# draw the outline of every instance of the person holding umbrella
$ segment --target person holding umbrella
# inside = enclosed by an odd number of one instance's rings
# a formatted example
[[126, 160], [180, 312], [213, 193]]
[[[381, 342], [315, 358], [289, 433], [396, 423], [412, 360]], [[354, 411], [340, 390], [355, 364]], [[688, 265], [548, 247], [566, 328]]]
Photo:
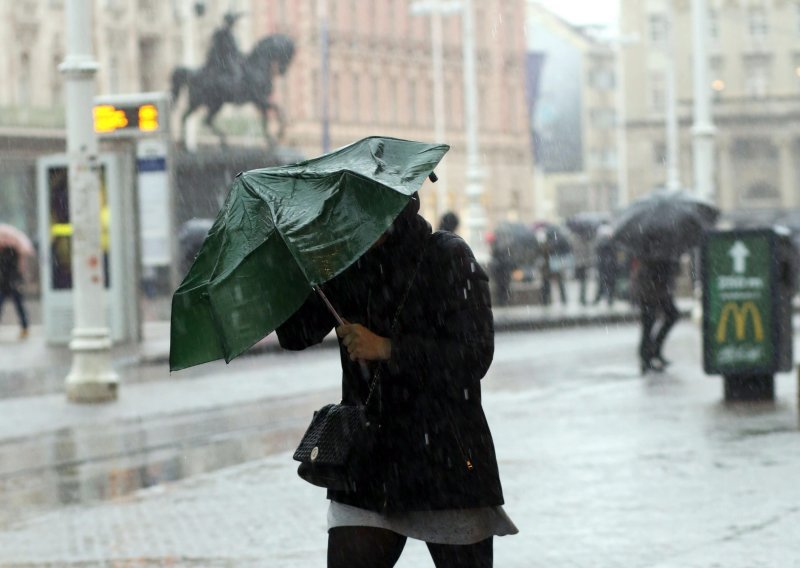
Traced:
[[[340, 347], [341, 379], [342, 404], [330, 406], [364, 409], [370, 434], [369, 450], [360, 440], [351, 448], [362, 459], [348, 460], [345, 484], [323, 479], [329, 498], [328, 567], [394, 566], [408, 537], [426, 541], [436, 566], [491, 567], [494, 537], [518, 532], [502, 508], [504, 501], [492, 437], [481, 405], [481, 384], [494, 354], [494, 332], [487, 276], [464, 241], [452, 232], [436, 231], [419, 215], [418, 190], [450, 147], [385, 137], [370, 137], [323, 156], [297, 164], [243, 172], [234, 179], [227, 198], [186, 277], [172, 297], [170, 370], [177, 370], [223, 358], [229, 362], [273, 330], [285, 349], [301, 350], [320, 342], [335, 328]], [[332, 449], [325, 446], [309, 449], [311, 462]]]
[[436, 566], [491, 567], [493, 536], [517, 533], [517, 529], [502, 509], [503, 497], [491, 434], [480, 403], [480, 382], [491, 364], [493, 349], [493, 326], [487, 277], [462, 239], [443, 230], [432, 234], [428, 223], [417, 214], [419, 203], [415, 196], [382, 238], [349, 269], [325, 285], [326, 294], [347, 323], [339, 325], [321, 300], [313, 293], [296, 313], [276, 330], [282, 347], [297, 351], [319, 342], [335, 327], [340, 342], [344, 401], [363, 400], [365, 385], [359, 362], [371, 369], [381, 368], [380, 401], [383, 440], [355, 492], [330, 491], [328, 567], [394, 566], [408, 537], [425, 541]]
[[0, 227], [0, 315], [7, 296], [11, 298], [15, 306], [21, 328], [19, 338], [24, 340], [28, 335], [28, 318], [20, 288], [24, 280], [25, 264], [26, 257], [34, 254], [34, 249], [27, 236], [15, 227], [2, 223]]
[[642, 332], [639, 349], [640, 370], [643, 374], [649, 371], [663, 371], [669, 362], [662, 355], [664, 341], [680, 316], [673, 298], [674, 281], [679, 271], [679, 260], [683, 254], [700, 244], [705, 231], [714, 225], [720, 211], [712, 204], [684, 190], [661, 190], [654, 191], [632, 203], [620, 216], [615, 225], [612, 238], [632, 253], [638, 261], [636, 283], [640, 308]]

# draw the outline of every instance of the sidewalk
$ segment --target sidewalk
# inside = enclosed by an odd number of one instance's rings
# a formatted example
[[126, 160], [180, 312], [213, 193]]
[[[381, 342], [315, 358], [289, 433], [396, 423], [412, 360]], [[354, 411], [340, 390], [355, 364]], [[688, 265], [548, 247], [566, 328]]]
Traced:
[[[18, 340], [19, 329], [15, 312], [7, 305], [0, 321], [0, 397], [16, 383], [34, 378], [47, 380], [60, 374], [62, 379], [71, 364], [71, 354], [67, 346], [53, 346], [47, 344], [38, 303], [28, 301], [32, 324], [28, 338], [23, 341]], [[493, 308], [496, 331], [511, 331], [594, 325], [604, 325], [638, 321], [638, 309], [623, 301], [619, 301], [610, 307], [605, 304], [583, 306], [577, 303], [559, 304], [548, 306], [511, 306]], [[113, 346], [112, 357], [116, 368], [133, 365], [162, 365], [168, 363], [169, 349], [169, 304], [166, 298], [145, 305], [141, 343]], [[271, 350], [279, 349], [276, 336], [271, 334], [249, 350], [247, 354], [256, 354]], [[682, 314], [687, 317], [690, 313], [693, 305], [692, 299], [684, 298], [677, 301]]]

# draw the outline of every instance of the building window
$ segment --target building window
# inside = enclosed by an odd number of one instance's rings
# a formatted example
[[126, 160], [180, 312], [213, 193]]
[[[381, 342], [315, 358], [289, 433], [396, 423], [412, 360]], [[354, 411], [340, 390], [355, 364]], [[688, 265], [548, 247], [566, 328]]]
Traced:
[[353, 122], [358, 123], [360, 122], [360, 106], [361, 102], [360, 83], [360, 75], [354, 74], [352, 78], [352, 95], [351, 99], [352, 117]]
[[377, 78], [373, 76], [372, 81], [372, 86], [371, 90], [372, 100], [372, 120], [376, 123], [380, 123], [380, 97], [379, 82]]
[[793, 61], [793, 67], [792, 72], [794, 76], [794, 83], [796, 87], [796, 91], [800, 92], [800, 53], [795, 53]]
[[408, 106], [409, 124], [415, 124], [418, 122], [417, 111], [418, 113], [417, 102], [417, 84], [415, 80], [411, 79], [408, 84]]
[[615, 85], [615, 77], [614, 72], [609, 69], [601, 69], [595, 69], [590, 72], [589, 79], [590, 84], [594, 89], [605, 91], [614, 89]]
[[769, 56], [757, 55], [755, 56], [748, 56], [744, 58], [745, 80], [745, 94], [750, 97], [762, 99], [767, 97], [769, 90], [769, 79], [771, 71], [771, 60]]
[[340, 83], [338, 74], [335, 73], [331, 75], [329, 88], [330, 92], [329, 102], [330, 101], [329, 113], [331, 121], [336, 121], [339, 119], [340, 95]]
[[653, 164], [659, 166], [664, 166], [666, 163], [666, 146], [664, 142], [655, 142], [653, 145]]
[[795, 11], [795, 30], [798, 36], [799, 34], [800, 36], [800, 1], [796, 1], [794, 5]]
[[51, 86], [52, 104], [57, 107], [62, 107], [66, 104], [63, 98], [63, 78], [59, 68], [59, 67], [64, 57], [57, 53], [53, 56], [51, 72]]
[[763, 39], [769, 34], [767, 12], [764, 6], [752, 6], [748, 8], [747, 15], [749, 33], [752, 38], [757, 39]]
[[30, 56], [27, 52], [23, 52], [20, 56], [19, 63], [18, 88], [18, 106], [30, 106], [31, 102], [31, 67]]
[[665, 14], [651, 14], [648, 19], [648, 35], [651, 43], [657, 45], [666, 45], [668, 36], [668, 21]]
[[655, 72], [651, 72], [649, 78], [648, 90], [649, 104], [652, 111], [659, 112], [664, 112], [666, 104], [666, 89], [664, 72], [660, 71]]
[[708, 14], [709, 36], [712, 40], [717, 40], [719, 37], [719, 13], [715, 8], [710, 8]]
[[[119, 61], [117, 57], [112, 55], [109, 62], [108, 76], [109, 86], [109, 92], [113, 94], [119, 93], [120, 91]], [[150, 89], [143, 89], [146, 91]]]
[[143, 92], [155, 91], [160, 87], [159, 82], [157, 79], [157, 74], [160, 69], [158, 62], [160, 62], [158, 40], [153, 38], [139, 40], [139, 63], [140, 87]]
[[595, 128], [602, 129], [610, 129], [615, 127], [616, 123], [616, 113], [614, 109], [606, 108], [596, 108], [590, 110], [590, 116], [592, 124]]

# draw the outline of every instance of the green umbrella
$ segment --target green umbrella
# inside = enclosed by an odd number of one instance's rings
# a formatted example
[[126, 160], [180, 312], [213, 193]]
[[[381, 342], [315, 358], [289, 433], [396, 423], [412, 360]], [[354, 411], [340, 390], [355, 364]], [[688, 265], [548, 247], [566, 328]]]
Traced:
[[252, 170], [238, 175], [190, 270], [172, 298], [170, 370], [178, 370], [217, 359], [232, 360], [278, 327], [302, 305], [312, 288], [331, 279], [356, 261], [389, 227], [431, 173], [450, 147], [383, 137], [370, 137], [315, 159], [288, 166]]

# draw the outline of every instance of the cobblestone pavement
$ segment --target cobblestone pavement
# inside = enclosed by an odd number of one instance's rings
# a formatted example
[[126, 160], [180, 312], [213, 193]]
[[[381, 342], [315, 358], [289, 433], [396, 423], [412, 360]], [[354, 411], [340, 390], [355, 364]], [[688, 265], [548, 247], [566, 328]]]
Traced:
[[[520, 529], [520, 535], [495, 540], [496, 567], [599, 568], [791, 568], [800, 567], [800, 483], [796, 482], [800, 464], [796, 376], [778, 375], [776, 403], [723, 405], [721, 381], [700, 373], [698, 329], [688, 323], [681, 323], [670, 339], [666, 354], [676, 361], [667, 374], [640, 377], [635, 368], [635, 327], [502, 335], [498, 340], [498, 353], [484, 387], [484, 405], [495, 437], [509, 513]], [[147, 567], [258, 566], [295, 568], [325, 565], [325, 492], [297, 479], [290, 453], [283, 451], [264, 459], [140, 491], [122, 499], [72, 506], [15, 522], [0, 530], [0, 567], [67, 566]], [[398, 566], [405, 568], [431, 566], [424, 544], [411, 541]], [[302, 374], [302, 358], [298, 358], [298, 374]]]

